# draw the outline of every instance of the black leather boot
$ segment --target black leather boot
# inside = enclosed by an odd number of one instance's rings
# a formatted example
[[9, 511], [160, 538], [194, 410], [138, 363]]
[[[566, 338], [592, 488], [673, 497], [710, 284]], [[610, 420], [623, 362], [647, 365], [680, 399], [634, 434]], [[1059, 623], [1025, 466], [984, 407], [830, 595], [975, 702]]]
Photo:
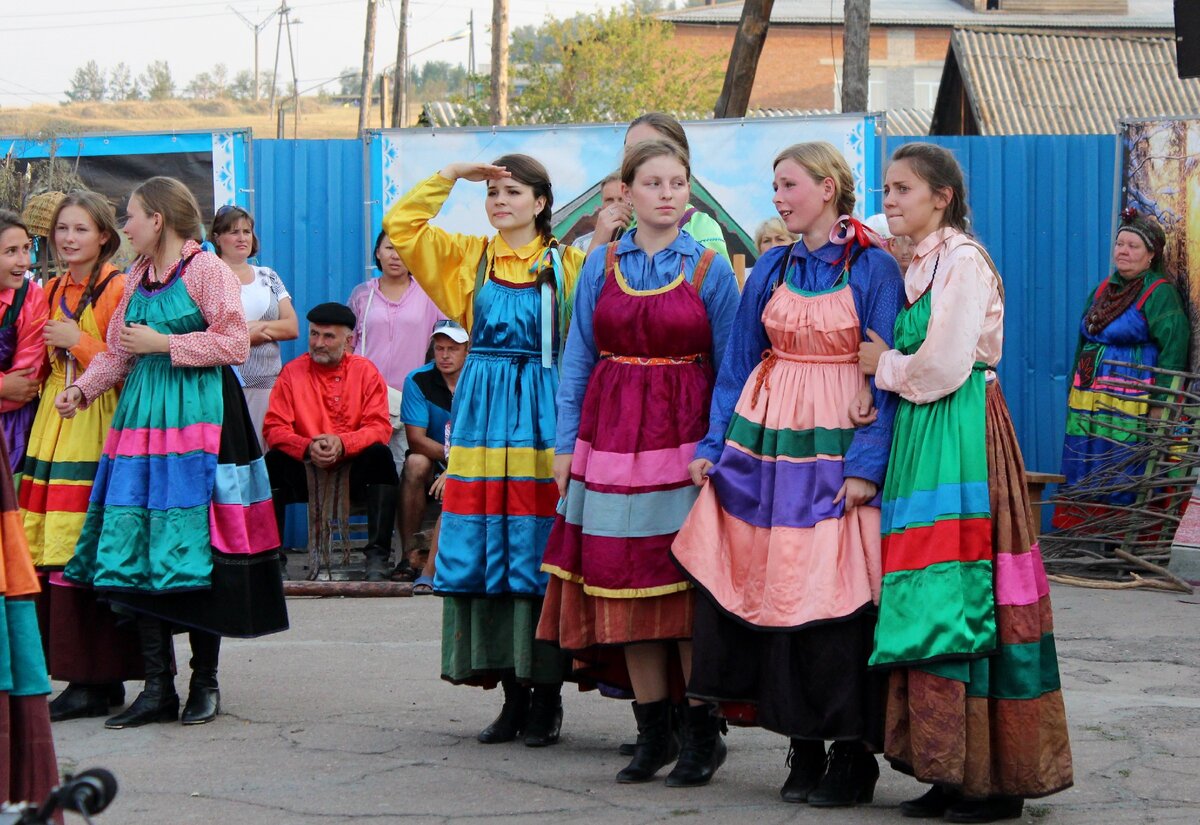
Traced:
[[872, 802], [874, 788], [880, 774], [875, 756], [867, 751], [861, 742], [834, 742], [829, 750], [825, 772], [818, 784], [809, 794], [807, 802], [812, 807], [845, 807], [860, 803]]
[[645, 704], [633, 703], [633, 709], [638, 723], [638, 735], [633, 758], [626, 768], [617, 773], [616, 782], [624, 784], [648, 782], [663, 767], [676, 759], [679, 755], [680, 745], [672, 723], [673, 716], [671, 704], [667, 698], [659, 701]]
[[505, 699], [499, 715], [493, 722], [477, 735], [477, 740], [484, 744], [493, 744], [513, 741], [525, 730], [530, 710], [530, 688], [517, 684], [512, 678], [506, 678], [502, 683]]
[[108, 715], [110, 706], [110, 685], [89, 685], [71, 682], [62, 693], [49, 703], [50, 721], [55, 722], [79, 718], [99, 717]]
[[792, 738], [785, 766], [790, 768], [790, 772], [780, 792], [781, 799], [790, 803], [804, 803], [808, 801], [809, 795], [818, 784], [824, 772], [826, 760], [826, 754], [823, 741]]
[[1023, 801], [1022, 797], [999, 796], [981, 800], [960, 799], [949, 806], [943, 817], [946, 822], [961, 823], [986, 823], [1019, 818], [1023, 811]]
[[561, 683], [551, 685], [541, 684], [533, 687], [528, 723], [525, 729], [524, 744], [528, 747], [544, 747], [556, 744], [559, 740], [563, 715], [561, 699]]
[[904, 817], [913, 818], [941, 818], [949, 807], [959, 799], [958, 793], [944, 786], [935, 784], [925, 794], [915, 799], [902, 802], [899, 807], [900, 812]]
[[199, 725], [213, 721], [220, 711], [220, 697], [217, 675], [221, 636], [203, 631], [191, 631], [189, 635], [192, 651], [191, 666], [192, 670], [187, 701], [182, 712], [181, 721], [183, 725]]
[[365, 567], [365, 577], [367, 582], [381, 582], [386, 580], [391, 570], [390, 564], [392, 535], [395, 523], [398, 489], [396, 485], [377, 484], [366, 487], [366, 498], [368, 542], [364, 552], [366, 558]]
[[688, 706], [684, 712], [683, 741], [681, 751], [675, 767], [667, 777], [664, 783], [670, 787], [695, 787], [707, 784], [725, 760], [728, 751], [722, 737], [723, 720], [716, 716], [716, 706], [709, 703], [697, 706]]
[[175, 690], [172, 672], [172, 639], [169, 627], [160, 619], [139, 615], [137, 622], [138, 634], [145, 667], [145, 681], [143, 690], [124, 712], [106, 720], [105, 727], [109, 729], [131, 728], [159, 722], [175, 722], [179, 715], [179, 698]]

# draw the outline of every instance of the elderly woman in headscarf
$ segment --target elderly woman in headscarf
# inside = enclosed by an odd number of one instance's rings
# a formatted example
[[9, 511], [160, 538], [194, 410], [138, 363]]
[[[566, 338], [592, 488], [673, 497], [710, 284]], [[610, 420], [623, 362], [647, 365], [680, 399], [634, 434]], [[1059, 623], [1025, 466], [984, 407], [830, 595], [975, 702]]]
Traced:
[[[1145, 469], [1134, 453], [1138, 439], [1137, 417], [1148, 414], [1146, 383], [1169, 386], [1170, 377], [1141, 367], [1183, 370], [1188, 364], [1190, 325], [1181, 295], [1172, 277], [1164, 273], [1165, 232], [1155, 219], [1126, 208], [1117, 234], [1114, 253], [1115, 271], [1092, 292], [1082, 318], [1069, 401], [1062, 470], [1067, 482], [1061, 493], [1075, 501], [1059, 505], [1054, 516], [1054, 527], [1069, 528], [1090, 520], [1112, 505], [1131, 505], [1135, 496], [1131, 486]], [[1115, 366], [1107, 362], [1122, 362], [1136, 366]]]

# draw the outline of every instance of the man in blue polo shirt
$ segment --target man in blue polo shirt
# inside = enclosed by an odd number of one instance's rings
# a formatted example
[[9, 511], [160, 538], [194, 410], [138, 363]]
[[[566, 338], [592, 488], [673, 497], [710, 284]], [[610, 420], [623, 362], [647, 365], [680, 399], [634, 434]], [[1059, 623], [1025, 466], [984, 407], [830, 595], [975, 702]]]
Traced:
[[465, 329], [454, 321], [442, 320], [435, 323], [431, 336], [432, 361], [410, 373], [404, 383], [400, 417], [405, 427], [408, 445], [401, 486], [402, 517], [404, 552], [411, 546], [413, 534], [419, 530], [422, 523], [428, 492], [440, 499], [446, 460], [447, 430], [454, 391], [467, 355], [469, 336]]

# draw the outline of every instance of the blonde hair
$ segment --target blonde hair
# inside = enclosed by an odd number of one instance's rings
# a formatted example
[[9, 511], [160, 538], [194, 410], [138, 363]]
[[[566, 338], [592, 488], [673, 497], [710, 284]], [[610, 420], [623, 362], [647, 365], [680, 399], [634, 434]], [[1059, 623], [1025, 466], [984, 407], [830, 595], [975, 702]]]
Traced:
[[819, 184], [827, 178], [832, 179], [834, 186], [834, 207], [838, 216], [852, 214], [856, 201], [853, 178], [850, 168], [842, 154], [831, 144], [825, 141], [814, 141], [791, 145], [781, 151], [774, 161], [773, 168], [777, 167], [783, 160], [790, 160], [805, 169], [815, 183]]
[[[181, 238], [199, 241], [203, 240], [203, 223], [199, 205], [194, 195], [182, 182], [174, 178], [163, 176], [157, 176], [149, 179], [134, 189], [130, 197], [137, 197], [148, 215], [159, 214], [163, 217], [163, 228], [171, 230]], [[155, 252], [161, 250], [164, 242], [163, 233], [159, 237]]]
[[790, 231], [784, 222], [780, 217], [776, 216], [763, 221], [756, 230], [754, 236], [754, 245], [756, 249], [761, 245], [763, 237], [772, 232], [782, 234], [791, 238], [793, 242], [798, 240], [798, 235]]
[[657, 157], [670, 157], [679, 161], [684, 167], [688, 179], [690, 182], [690, 159], [686, 149], [673, 141], [662, 139], [641, 141], [626, 150], [620, 170], [620, 180], [629, 187], [633, 184], [638, 169], [646, 162]]

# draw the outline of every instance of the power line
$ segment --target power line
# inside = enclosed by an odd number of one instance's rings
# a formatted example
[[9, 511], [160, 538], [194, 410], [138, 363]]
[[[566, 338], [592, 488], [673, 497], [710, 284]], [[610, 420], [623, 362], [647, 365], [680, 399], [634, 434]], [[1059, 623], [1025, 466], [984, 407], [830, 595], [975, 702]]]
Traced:
[[[118, 25], [122, 26], [224, 17], [228, 13], [224, 11], [216, 11], [189, 15], [173, 15], [168, 17], [104, 19], [88, 22], [45, 24], [5, 28], [3, 33], [16, 32], [52, 30]], [[322, 7], [360, 4], [360, 0], [323, 0], [323, 2], [307, 3], [302, 6], [293, 6], [293, 10], [300, 11]], [[170, 7], [160, 6], [154, 11], [165, 11]]]

